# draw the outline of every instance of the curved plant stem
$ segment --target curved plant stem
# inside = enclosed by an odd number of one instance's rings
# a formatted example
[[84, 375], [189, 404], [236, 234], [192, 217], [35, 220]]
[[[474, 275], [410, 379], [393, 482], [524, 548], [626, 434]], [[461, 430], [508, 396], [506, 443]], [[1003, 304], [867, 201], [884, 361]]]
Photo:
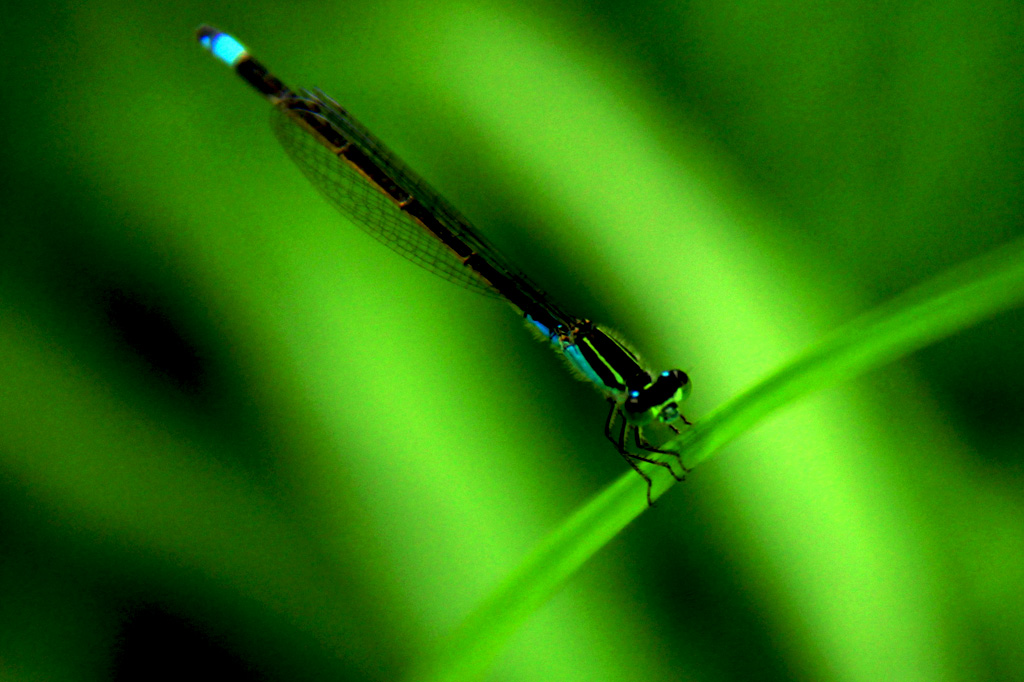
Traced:
[[[715, 410], [664, 447], [678, 450], [691, 467], [711, 457], [716, 451], [779, 408], [818, 389], [857, 376], [1024, 302], [1024, 239], [959, 266], [899, 296], [836, 330], [773, 374]], [[647, 508], [642, 489], [645, 484], [629, 471], [554, 529], [410, 678], [419, 682], [454, 682], [478, 678], [501, 650], [508, 638], [591, 556]], [[654, 479], [653, 497], [658, 497], [675, 482], [662, 468], [647, 466], [644, 470]]]

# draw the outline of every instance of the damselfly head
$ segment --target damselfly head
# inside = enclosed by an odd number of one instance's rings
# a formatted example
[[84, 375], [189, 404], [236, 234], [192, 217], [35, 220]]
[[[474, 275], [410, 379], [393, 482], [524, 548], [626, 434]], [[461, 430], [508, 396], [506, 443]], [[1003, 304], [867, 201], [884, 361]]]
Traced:
[[686, 373], [680, 370], [670, 370], [661, 373], [655, 380], [641, 389], [633, 390], [628, 393], [623, 405], [623, 412], [627, 421], [631, 424], [641, 426], [657, 420], [663, 423], [672, 423], [681, 417], [679, 405], [688, 398], [692, 390], [692, 383]]

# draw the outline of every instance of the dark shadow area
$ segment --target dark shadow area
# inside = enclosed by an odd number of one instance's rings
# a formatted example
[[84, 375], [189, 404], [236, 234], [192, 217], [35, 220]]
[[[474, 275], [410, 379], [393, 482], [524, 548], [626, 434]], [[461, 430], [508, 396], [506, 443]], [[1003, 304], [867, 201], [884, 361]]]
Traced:
[[115, 682], [125, 682], [150, 679], [211, 679], [243, 681], [272, 679], [250, 667], [248, 663], [213, 639], [198, 626], [153, 604], [144, 604], [129, 611], [124, 618], [113, 661], [111, 679]]

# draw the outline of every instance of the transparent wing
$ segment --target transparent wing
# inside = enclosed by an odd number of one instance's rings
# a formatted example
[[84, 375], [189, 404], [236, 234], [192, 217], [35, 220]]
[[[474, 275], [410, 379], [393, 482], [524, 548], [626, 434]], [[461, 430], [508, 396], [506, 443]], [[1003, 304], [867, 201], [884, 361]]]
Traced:
[[[397, 253], [420, 266], [454, 283], [474, 291], [495, 297], [500, 296], [472, 270], [464, 265], [455, 254], [350, 165], [339, 158], [299, 124], [283, 108], [275, 107], [272, 112], [271, 124], [275, 134], [288, 154], [315, 187], [341, 212], [367, 233]], [[396, 180], [402, 183], [404, 189], [433, 211], [440, 207], [424, 200], [440, 198], [421, 181], [417, 182], [407, 169], [398, 170], [395, 157], [365, 131], [350, 125], [342, 127], [332, 116], [330, 122]], [[318, 99], [316, 112], [326, 115], [324, 102]]]

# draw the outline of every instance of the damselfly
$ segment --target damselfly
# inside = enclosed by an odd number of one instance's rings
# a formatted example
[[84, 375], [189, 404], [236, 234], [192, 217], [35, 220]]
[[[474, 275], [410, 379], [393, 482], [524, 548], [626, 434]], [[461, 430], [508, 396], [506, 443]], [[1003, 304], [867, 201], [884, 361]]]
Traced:
[[[653, 378], [629, 347], [592, 321], [568, 314], [497, 251], [468, 221], [335, 101], [319, 90], [292, 90], [274, 76], [233, 37], [205, 25], [196, 31], [199, 42], [232, 68], [273, 105], [272, 126], [278, 140], [310, 181], [333, 205], [374, 238], [420, 266], [474, 291], [503, 298], [567, 360], [572, 370], [599, 388], [610, 404], [604, 432], [622, 456], [647, 483], [647, 502], [651, 504], [651, 478], [636, 465], [638, 460], [665, 468], [678, 480], [682, 480], [669, 463], [630, 450], [625, 442], [629, 431], [639, 452], [674, 456], [685, 473], [680, 454], [651, 446], [641, 434], [641, 428], [659, 421], [678, 431], [673, 422], [689, 424], [678, 407], [691, 393], [691, 381], [682, 370], [668, 370]], [[620, 422], [617, 436], [613, 433], [617, 416]]]

